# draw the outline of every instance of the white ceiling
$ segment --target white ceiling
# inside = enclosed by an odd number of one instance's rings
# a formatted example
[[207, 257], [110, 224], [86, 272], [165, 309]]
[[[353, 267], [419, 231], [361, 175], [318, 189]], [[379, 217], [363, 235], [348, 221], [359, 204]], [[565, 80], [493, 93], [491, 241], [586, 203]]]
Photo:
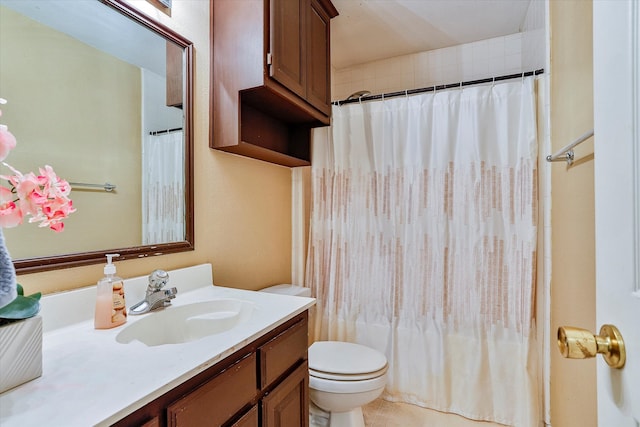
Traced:
[[[385, 58], [451, 46], [520, 32], [530, 2], [539, 0], [331, 0], [340, 14], [331, 21], [331, 45], [332, 65], [337, 69]], [[77, 19], [78, 11], [68, 11], [63, 8], [71, 3], [63, 0], [0, 0], [0, 4], [19, 10], [46, 24], [61, 13], [76, 17], [64, 22], [85, 23], [89, 35], [98, 33], [100, 29], [111, 28], [113, 24], [96, 13], [89, 13], [88, 16], [95, 16], [96, 20]], [[101, 9], [109, 9], [97, 2], [77, 2], [74, 7], [99, 5]], [[129, 43], [121, 43], [123, 37], [132, 40], [127, 32], [119, 31], [120, 39], [114, 44], [124, 46]], [[146, 56], [138, 51], [132, 56], [139, 59]]]
[[102, 3], [97, 1], [39, 0], [0, 0], [0, 6], [4, 6], [87, 44], [110, 54], [124, 61], [154, 72], [159, 75], [165, 75], [166, 63], [166, 42], [164, 38]]
[[338, 69], [353, 65], [396, 56], [457, 45], [520, 32], [530, 3], [537, 0], [331, 0], [340, 14], [331, 21], [331, 45], [332, 65]]

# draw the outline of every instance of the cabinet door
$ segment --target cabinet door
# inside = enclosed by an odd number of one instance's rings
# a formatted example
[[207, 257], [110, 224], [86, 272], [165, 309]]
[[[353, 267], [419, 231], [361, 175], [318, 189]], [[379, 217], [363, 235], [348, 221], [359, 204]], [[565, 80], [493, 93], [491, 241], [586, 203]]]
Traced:
[[146, 422], [142, 425], [139, 427], [160, 427], [160, 422], [159, 417], [153, 417], [152, 419]]
[[167, 407], [167, 426], [172, 427], [219, 426], [226, 422], [236, 414], [252, 400], [257, 395], [256, 354], [252, 353], [229, 368], [211, 380]]
[[245, 414], [237, 421], [230, 426], [232, 427], [259, 427], [258, 410], [257, 406], [254, 406]]
[[311, 6], [308, 12], [307, 39], [307, 101], [319, 110], [329, 116], [331, 107], [330, 90], [330, 18], [324, 9], [317, 0], [311, 0]]
[[306, 66], [304, 54], [306, 40], [303, 36], [305, 27], [306, 13], [305, 0], [271, 0], [270, 21], [271, 43], [270, 49], [271, 55], [271, 61], [270, 76], [301, 97], [306, 98]]
[[183, 62], [183, 49], [179, 46], [167, 40], [166, 45], [166, 105], [176, 107], [182, 108], [183, 102], [183, 73], [184, 67]]
[[306, 361], [301, 365], [277, 387], [263, 398], [262, 403], [262, 411], [263, 427], [300, 427], [309, 425], [308, 366]]

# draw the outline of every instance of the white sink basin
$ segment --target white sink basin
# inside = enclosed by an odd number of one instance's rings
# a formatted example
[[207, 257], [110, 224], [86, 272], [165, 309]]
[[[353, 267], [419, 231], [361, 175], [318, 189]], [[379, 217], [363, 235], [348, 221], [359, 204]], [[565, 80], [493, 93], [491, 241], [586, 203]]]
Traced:
[[181, 306], [171, 307], [148, 313], [145, 317], [129, 324], [116, 337], [116, 342], [125, 344], [134, 341], [139, 341], [149, 346], [186, 343], [229, 330], [246, 321], [250, 318], [254, 308], [253, 303], [237, 299], [219, 299], [209, 301], [194, 303]]

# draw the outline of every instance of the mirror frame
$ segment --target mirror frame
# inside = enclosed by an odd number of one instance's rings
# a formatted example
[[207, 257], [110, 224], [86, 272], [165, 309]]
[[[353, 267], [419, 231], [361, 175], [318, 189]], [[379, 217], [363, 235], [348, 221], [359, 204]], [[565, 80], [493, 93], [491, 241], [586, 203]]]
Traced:
[[96, 0], [114, 9], [121, 14], [154, 32], [167, 40], [183, 48], [185, 53], [185, 91], [183, 103], [184, 116], [185, 168], [185, 240], [177, 242], [109, 249], [96, 251], [72, 253], [52, 256], [17, 259], [13, 261], [17, 274], [24, 274], [104, 263], [106, 253], [119, 253], [118, 261], [130, 259], [136, 259], [194, 250], [194, 237], [193, 156], [193, 55], [193, 43], [169, 28], [159, 23], [120, 0]]

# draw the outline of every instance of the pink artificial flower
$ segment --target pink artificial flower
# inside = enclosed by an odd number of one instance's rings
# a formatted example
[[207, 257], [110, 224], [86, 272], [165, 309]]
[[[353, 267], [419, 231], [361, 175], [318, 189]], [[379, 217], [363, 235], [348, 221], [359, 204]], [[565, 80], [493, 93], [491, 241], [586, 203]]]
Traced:
[[8, 155], [11, 150], [16, 147], [16, 140], [13, 134], [8, 130], [7, 126], [0, 124], [0, 161], [4, 160]]
[[[7, 126], [0, 124], [0, 161], [4, 160], [8, 155], [11, 150], [16, 147], [16, 140], [13, 134], [9, 131]], [[0, 104], [5, 104], [6, 100], [0, 97]], [[0, 111], [0, 117], [2, 114], [1, 109]]]
[[48, 198], [66, 196], [71, 192], [71, 188], [68, 182], [58, 177], [51, 166], [45, 164], [45, 167], [39, 169], [40, 174], [38, 177], [39, 183], [44, 186], [44, 192]]
[[62, 232], [64, 229], [64, 224], [61, 222], [57, 222], [59, 223], [51, 224], [49, 228], [55, 231], [56, 232]]
[[30, 215], [29, 223], [39, 222], [39, 227], [48, 227], [57, 232], [63, 231], [64, 225], [62, 221], [72, 213], [76, 211], [68, 195], [72, 189], [68, 182], [58, 177], [52, 168], [47, 165], [39, 170], [40, 175], [37, 176], [33, 173], [23, 174], [7, 163], [2, 163], [12, 171], [15, 175], [0, 175], [0, 178], [7, 180], [12, 186], [17, 197], [19, 205], [17, 209], [21, 211], [22, 215]]
[[3, 164], [11, 169], [15, 175], [7, 176], [2, 176], [2, 178], [7, 180], [12, 185], [19, 200], [20, 208], [25, 214], [32, 215], [37, 215], [40, 206], [46, 202], [46, 197], [42, 194], [39, 180], [32, 172], [24, 175], [6, 163]]
[[43, 203], [41, 211], [43, 218], [35, 218], [30, 219], [30, 222], [41, 220], [40, 228], [47, 226], [57, 232], [63, 231], [64, 224], [62, 222], [69, 214], [75, 212], [75, 210], [72, 205], [72, 201], [65, 197], [57, 197], [53, 199], [49, 199], [44, 205]]
[[14, 196], [11, 190], [0, 186], [0, 227], [7, 228], [12, 228], [22, 223], [23, 213], [19, 207], [14, 203]]

